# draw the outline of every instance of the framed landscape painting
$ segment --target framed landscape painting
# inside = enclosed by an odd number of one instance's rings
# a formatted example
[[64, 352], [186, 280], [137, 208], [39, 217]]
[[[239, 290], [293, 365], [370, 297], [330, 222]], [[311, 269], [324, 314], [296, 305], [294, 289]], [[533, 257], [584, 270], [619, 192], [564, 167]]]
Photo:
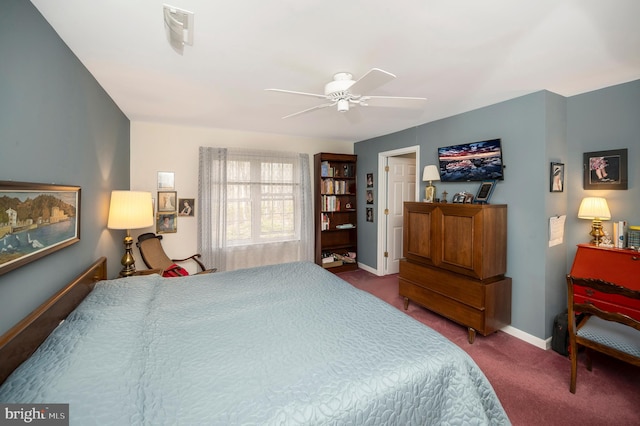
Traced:
[[7, 181], [0, 181], [0, 275], [36, 260], [80, 241], [80, 187]]

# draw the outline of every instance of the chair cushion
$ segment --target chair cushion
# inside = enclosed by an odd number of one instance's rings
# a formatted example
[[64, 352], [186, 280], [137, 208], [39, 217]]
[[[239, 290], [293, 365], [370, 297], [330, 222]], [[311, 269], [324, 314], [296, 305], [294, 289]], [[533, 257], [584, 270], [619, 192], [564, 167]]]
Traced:
[[163, 273], [163, 277], [175, 277], [188, 276], [189, 274], [187, 270], [174, 263], [170, 267], [165, 269]]
[[577, 335], [581, 337], [607, 346], [636, 357], [640, 357], [640, 331], [633, 328], [616, 322], [604, 320], [598, 317], [593, 316], [578, 330]]

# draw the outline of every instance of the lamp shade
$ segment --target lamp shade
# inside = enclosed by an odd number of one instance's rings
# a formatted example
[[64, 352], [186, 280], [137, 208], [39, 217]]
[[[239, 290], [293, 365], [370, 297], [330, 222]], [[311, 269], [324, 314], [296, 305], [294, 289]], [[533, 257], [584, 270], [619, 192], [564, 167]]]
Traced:
[[154, 224], [151, 192], [129, 191], [112, 191], [111, 197], [109, 214], [107, 227], [110, 229], [135, 229], [148, 227]]
[[592, 219], [607, 220], [611, 219], [611, 215], [605, 198], [599, 197], [585, 197], [582, 201], [580, 207], [579, 206], [578, 218], [585, 219]]
[[440, 179], [440, 175], [437, 166], [433, 165], [428, 165], [424, 167], [423, 174], [423, 181], [439, 181]]

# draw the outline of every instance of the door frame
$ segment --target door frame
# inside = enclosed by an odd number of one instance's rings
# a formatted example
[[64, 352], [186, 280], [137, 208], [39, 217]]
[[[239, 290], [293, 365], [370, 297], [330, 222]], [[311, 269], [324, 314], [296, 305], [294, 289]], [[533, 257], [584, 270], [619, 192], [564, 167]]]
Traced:
[[378, 153], [378, 191], [377, 196], [379, 201], [377, 211], [378, 224], [377, 233], [377, 266], [375, 274], [382, 277], [385, 273], [384, 261], [385, 262], [384, 254], [386, 247], [387, 218], [384, 210], [388, 208], [388, 176], [385, 167], [388, 162], [388, 158], [391, 157], [415, 153], [416, 163], [416, 195], [415, 199], [419, 201], [421, 172], [422, 168], [420, 165], [420, 145], [412, 146]]

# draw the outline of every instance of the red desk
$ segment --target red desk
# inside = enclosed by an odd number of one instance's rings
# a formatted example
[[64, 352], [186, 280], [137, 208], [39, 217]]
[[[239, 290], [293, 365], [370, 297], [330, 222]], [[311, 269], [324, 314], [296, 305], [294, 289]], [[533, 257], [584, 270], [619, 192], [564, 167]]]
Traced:
[[[602, 279], [631, 289], [640, 290], [640, 253], [631, 250], [599, 247], [587, 244], [579, 244], [570, 274], [576, 277]], [[577, 287], [575, 295], [575, 301], [580, 303], [591, 302], [595, 305], [605, 306], [625, 314], [640, 321], [640, 301], [633, 301], [623, 300], [618, 296], [601, 293], [593, 290]]]

